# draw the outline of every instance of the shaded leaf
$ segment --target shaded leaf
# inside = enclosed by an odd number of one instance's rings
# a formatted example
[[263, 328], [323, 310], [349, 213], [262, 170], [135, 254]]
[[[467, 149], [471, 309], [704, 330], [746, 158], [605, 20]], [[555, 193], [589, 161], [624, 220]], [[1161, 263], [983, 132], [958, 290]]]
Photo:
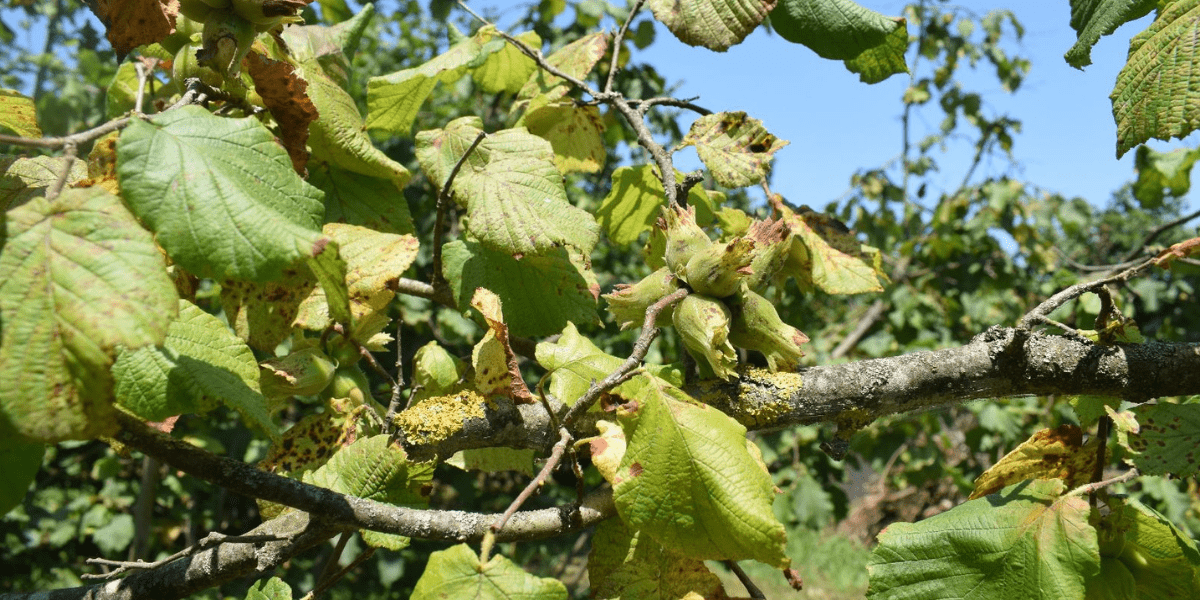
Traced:
[[720, 579], [708, 569], [702, 561], [665, 549], [645, 533], [631, 530], [619, 519], [610, 519], [597, 526], [588, 560], [588, 574], [593, 598], [604, 599], [635, 598], [643, 600], [713, 599], [718, 600], [727, 598]]
[[21, 504], [41, 465], [45, 454], [46, 446], [40, 443], [27, 443], [10, 438], [0, 442], [0, 469], [5, 475], [5, 484], [0, 490], [0, 518]]
[[1179, 477], [1188, 477], [1196, 474], [1200, 468], [1200, 404], [1174, 404], [1161, 402], [1153, 404], [1136, 406], [1130, 409], [1137, 420], [1139, 429], [1131, 432], [1118, 428], [1118, 440], [1129, 452], [1128, 459], [1145, 475], [1171, 475]]
[[221, 282], [221, 303], [231, 328], [253, 348], [274, 354], [275, 347], [291, 335], [293, 321], [297, 318], [300, 305], [313, 291], [317, 281], [306, 266], [286, 268], [278, 280], [266, 283], [257, 283], [238, 280], [225, 280]]
[[680, 390], [655, 377], [639, 376], [616, 390], [624, 402], [616, 412], [629, 444], [614, 481], [614, 500], [619, 515], [628, 526], [649, 535], [666, 548], [701, 560], [755, 559], [777, 568], [786, 568], [790, 561], [784, 553], [786, 534], [782, 524], [775, 519], [771, 506], [775, 493], [770, 475], [748, 450], [744, 427], [714, 408], [696, 402]]
[[395, 180], [365, 176], [323, 163], [314, 166], [309, 171], [309, 182], [325, 193], [325, 223], [337, 222], [363, 226], [383, 233], [410, 234], [415, 232], [412, 219], [407, 202]]
[[492, 556], [488, 562], [481, 564], [478, 556], [467, 544], [460, 544], [446, 550], [433, 552], [430, 556], [427, 567], [412, 592], [411, 600], [439, 600], [450, 598], [461, 600], [566, 600], [568, 596], [565, 586], [557, 580], [537, 577], [526, 572], [520, 567], [502, 555]]
[[445, 276], [451, 284], [456, 302], [461, 307], [479, 286], [493, 291], [508, 301], [506, 320], [513, 334], [526, 337], [552, 334], [562, 330], [567, 322], [594, 323], [598, 321], [596, 306], [599, 287], [588, 263], [576, 253], [560, 248], [546, 254], [517, 260], [505, 253], [492, 251], [477, 242], [457, 241], [444, 245], [443, 262]]
[[120, 61], [135, 48], [142, 45], [161, 41], [174, 31], [174, 24], [179, 4], [172, 5], [155, 0], [108, 0], [89, 5], [106, 28], [106, 35]]
[[1063, 55], [1066, 62], [1072, 66], [1081, 69], [1091, 63], [1091, 50], [1100, 37], [1111, 34], [1122, 24], [1139, 19], [1155, 8], [1157, 0], [1071, 0], [1071, 17], [1070, 24], [1077, 34], [1077, 42]]
[[509, 333], [503, 317], [501, 300], [495, 293], [481, 287], [475, 290], [470, 305], [482, 314], [489, 328], [483, 339], [475, 347], [472, 358], [472, 365], [475, 369], [475, 377], [476, 389], [485, 395], [498, 393], [517, 400], [532, 402], [533, 398], [522, 377], [519, 364], [509, 342]]
[[467, 471], [478, 471], [488, 473], [511, 471], [521, 473], [532, 478], [535, 474], [535, 451], [530, 449], [517, 449], [501, 447], [492, 448], [470, 449], [457, 452], [445, 461], [445, 463]]
[[[618, 244], [635, 243], [643, 232], [650, 231], [660, 214], [660, 209], [665, 203], [665, 192], [656, 170], [651, 164], [617, 168], [613, 173], [610, 191], [596, 211], [597, 218], [609, 239]], [[688, 193], [688, 205], [695, 208], [695, 221], [701, 225], [707, 225], [713, 221], [712, 207], [719, 204], [724, 195], [694, 186]], [[662, 266], [660, 253], [658, 257], [659, 263], [650, 265], [656, 269]], [[676, 180], [681, 181], [684, 174], [676, 172]], [[716, 200], [709, 196], [717, 196]]]
[[156, 422], [178, 414], [206, 412], [221, 403], [237, 410], [245, 420], [272, 435], [279, 435], [268, 413], [266, 400], [260, 392], [259, 367], [252, 351], [218, 319], [185, 300], [179, 300], [179, 318], [172, 322], [161, 346], [122, 351], [112, 368], [117, 402], [143, 419]]
[[1139, 175], [1133, 186], [1133, 193], [1143, 208], [1150, 209], [1160, 207], [1166, 196], [1179, 197], [1186, 195], [1190, 189], [1190, 175], [1194, 164], [1200, 156], [1200, 150], [1191, 150], [1184, 148], [1165, 153], [1155, 151], [1146, 146], [1140, 146], [1135, 157], [1135, 168]]
[[[315, 60], [324, 74], [344, 88], [349, 82], [350, 64], [363, 34], [375, 14], [374, 4], [365, 3], [356, 15], [346, 20], [337, 19], [337, 24], [332, 26], [318, 25], [290, 26], [283, 29], [281, 35], [288, 49], [290, 55], [298, 64], [311, 64]], [[329, 5], [322, 3], [322, 9], [327, 10]]]
[[51, 202], [39, 197], [7, 213], [5, 241], [0, 255], [0, 422], [0, 432], [14, 431], [32, 440], [49, 441], [90, 438], [110, 430], [114, 383], [109, 369], [119, 349], [160, 345], [177, 310], [176, 290], [165, 272], [164, 260], [148, 232], [142, 229], [117, 198], [99, 188], [67, 189]]
[[1114, 116], [1117, 126], [1117, 158], [1121, 157], [1128, 150], [1153, 138], [1161, 139], [1182, 138], [1195, 130], [1200, 121], [1200, 104], [1196, 101], [1200, 92], [1200, 73], [1191, 67], [1200, 59], [1193, 41], [1200, 33], [1200, 2], [1186, 0], [1166, 4], [1149, 27], [1131, 39], [1128, 60], [1119, 74], [1111, 96]]
[[860, 73], [863, 82], [876, 83], [893, 74], [908, 72], [903, 57], [908, 45], [905, 19], [886, 16], [862, 6], [851, 0], [780, 0], [778, 8], [771, 14], [771, 24], [784, 39], [807, 46], [823, 58], [846, 61], [849, 71]]
[[135, 118], [120, 136], [118, 143], [118, 172], [122, 195], [132, 210], [156, 235], [156, 240], [178, 265], [201, 277], [234, 278], [263, 282], [278, 278], [289, 265], [320, 252], [319, 241], [323, 240], [318, 228], [323, 211], [320, 191], [298, 178], [285, 151], [274, 142], [274, 136], [254, 118], [231, 119], [216, 117], [196, 105], [161, 114], [149, 123]]
[[[38, 156], [30, 158], [22, 157], [16, 158], [8, 157], [0, 158], [0, 169], [3, 173], [0, 177], [0, 209], [6, 210], [24, 203], [34, 197], [44, 195], [46, 190], [55, 182], [64, 164], [62, 158], [49, 156]], [[87, 174], [87, 165], [83, 160], [74, 159], [67, 180], [68, 185], [84, 178]]]
[[1008, 487], [998, 494], [966, 502], [953, 509], [917, 523], [892, 523], [882, 532], [871, 559], [868, 598], [920, 597], [925, 598], [1083, 598], [1085, 578], [1099, 571], [1100, 559], [1096, 532], [1088, 522], [1089, 508], [1086, 497], [1060, 498], [1064, 486], [1059, 480], [1039, 480]]
[[[491, 134], [476, 147], [455, 177], [451, 186], [455, 199], [467, 209], [467, 230], [489, 249], [515, 256], [543, 255], [566, 243], [589, 254], [598, 239], [598, 226], [589, 213], [571, 205], [568, 201], [561, 174], [554, 165], [554, 153], [549, 143], [523, 129], [508, 129]], [[482, 124], [478, 117], [464, 117], [451, 122], [445, 129], [421, 132], [417, 137], [417, 156], [423, 169], [438, 188], [442, 187], [454, 167], [480, 133]]]
[[715, 51], [724, 51], [740, 42], [756, 28], [775, 7], [777, 0], [695, 0], [684, 2], [677, 0], [649, 0], [648, 5], [657, 20], [663, 23], [680, 41], [692, 46], [702, 46]]

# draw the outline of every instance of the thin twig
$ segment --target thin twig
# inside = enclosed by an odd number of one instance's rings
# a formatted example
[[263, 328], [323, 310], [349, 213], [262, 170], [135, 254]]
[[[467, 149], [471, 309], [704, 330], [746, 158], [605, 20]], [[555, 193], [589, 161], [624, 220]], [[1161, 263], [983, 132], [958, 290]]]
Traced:
[[630, 105], [635, 107], [639, 112], [643, 112], [651, 106], [660, 105], [668, 106], [690, 110], [704, 116], [712, 114], [711, 110], [705, 108], [692, 103], [699, 98], [679, 99], [668, 97], [657, 97], [644, 100], [626, 100]]
[[391, 394], [384, 422], [383, 429], [383, 433], [391, 433], [393, 427], [392, 423], [400, 405], [402, 389], [405, 385], [402, 362], [403, 355], [402, 348], [402, 332], [403, 318], [397, 318], [395, 338], [396, 342], [396, 355], [395, 370], [396, 374], [392, 387]]
[[325, 578], [307, 594], [300, 600], [310, 600], [322, 594], [345, 576], [345, 575], [359, 566], [374, 555], [376, 547], [369, 547], [351, 561], [351, 563], [345, 567]]
[[59, 195], [65, 186], [75, 163], [77, 152], [77, 145], [73, 143], [69, 143], [64, 147], [63, 163], [54, 182], [46, 191], [45, 196], [46, 200], [52, 200]]
[[1046, 318], [1049, 314], [1069, 301], [1111, 283], [1122, 283], [1127, 281], [1154, 264], [1155, 259], [1151, 258], [1117, 274], [1092, 281], [1077, 284], [1069, 287], [1053, 295], [1023, 316], [1018, 324], [1018, 328], [1027, 329], [1035, 322]]
[[1072, 490], [1062, 496], [1061, 499], [1065, 499], [1086, 494], [1091, 494], [1098, 490], [1115, 484], [1127, 482], [1139, 476], [1140, 472], [1135, 467], [1124, 473], [1106, 480], [1086, 484]]
[[649, 346], [657, 335], [658, 329], [655, 325], [658, 314], [668, 306], [685, 298], [689, 292], [685, 289], [679, 289], [655, 302], [647, 310], [642, 330], [635, 343], [633, 351], [624, 363], [600, 382], [593, 381], [589, 388], [574, 404], [563, 420], [564, 426], [569, 429], [582, 415], [586, 413], [602, 394], [632, 376], [649, 350]]
[[433, 233], [432, 249], [433, 275], [432, 287], [436, 290], [441, 291], [446, 289], [447, 283], [442, 270], [442, 240], [444, 233], [446, 213], [448, 209], [451, 196], [451, 187], [457, 175], [472, 153], [488, 134], [481, 131], [452, 168], [437, 197], [435, 227]]
[[1194, 212], [1162, 225], [1149, 232], [1139, 245], [1130, 251], [1122, 262], [1127, 262], [1135, 260], [1142, 253], [1146, 246], [1153, 242], [1157, 237], [1168, 230], [1183, 224], [1200, 216], [1200, 210]]
[[520, 508], [524, 503], [546, 480], [561, 460], [572, 437], [569, 431], [565, 428], [559, 428], [560, 439], [553, 447], [550, 455], [546, 463], [536, 477], [522, 491], [513, 501], [505, 512], [491, 525], [491, 530], [496, 533], [500, 532], [508, 521]]
[[605, 84], [604, 89], [606, 93], [612, 92], [614, 77], [619, 65], [619, 57], [622, 41], [630, 25], [643, 4], [645, 0], [636, 0], [630, 8], [628, 17], [615, 34], [613, 42], [613, 53], [612, 60]]
[[90, 558], [84, 561], [88, 564], [117, 567], [114, 571], [102, 574], [82, 574], [81, 577], [87, 579], [111, 579], [129, 571], [153, 569], [183, 557], [210, 549], [223, 544], [253, 544], [284, 541], [289, 541], [290, 538], [271, 535], [251, 535], [231, 536], [212, 532], [196, 544], [163, 559], [151, 562], [138, 561], [117, 561], [100, 558]]
[[678, 189], [677, 193], [680, 198], [686, 198], [693, 187], [703, 181], [705, 177], [704, 171], [700, 170], [696, 170], [686, 174], [681, 182], [678, 183]]
[[[1091, 481], [1094, 483], [1102, 480], [1104, 468], [1106, 461], [1107, 440], [1112, 424], [1112, 418], [1106, 415], [1100, 417], [1098, 421], [1097, 436], [1098, 443], [1096, 463]], [[1097, 504], [1097, 497], [1094, 489], [1089, 495], [1089, 505], [1094, 508]]]
[[334, 548], [321, 567], [316, 580], [318, 582], [314, 589], [320, 588], [322, 584], [334, 576], [335, 571], [338, 567], [342, 553], [350, 539], [357, 532], [351, 531], [345, 531], [339, 536]]
[[750, 595], [751, 598], [765, 600], [766, 597], [762, 590], [754, 584], [754, 583], [736, 561], [732, 560], [726, 560], [722, 563], [734, 573]]

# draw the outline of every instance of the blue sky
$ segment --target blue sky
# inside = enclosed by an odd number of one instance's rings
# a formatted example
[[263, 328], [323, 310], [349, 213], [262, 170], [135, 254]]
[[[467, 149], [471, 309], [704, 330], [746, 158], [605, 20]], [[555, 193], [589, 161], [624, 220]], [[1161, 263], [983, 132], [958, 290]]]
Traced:
[[[879, 166], [899, 156], [901, 145], [900, 98], [909, 83], [908, 75], [897, 75], [877, 85], [864, 85], [839, 62], [823, 60], [806, 48], [759, 29], [724, 54], [683, 45], [659, 24], [655, 43], [634, 58], [653, 64], [668, 80], [680, 82], [676, 97], [699, 97], [696, 103], [711, 110], [743, 110], [762, 121], [769, 131], [791, 143], [776, 155], [772, 189], [793, 201], [821, 208], [846, 193], [851, 175], [861, 169]], [[1080, 196], [1095, 204], [1105, 204], [1116, 189], [1135, 177], [1132, 150], [1118, 161], [1115, 154], [1115, 129], [1108, 95], [1126, 58], [1129, 38], [1149, 25], [1151, 16], [1126, 25], [1101, 40], [1092, 51], [1093, 64], [1081, 71], [1067, 65], [1061, 56], [1075, 43], [1075, 33], [1069, 26], [1070, 10], [1068, 0], [988, 2], [968, 0], [954, 4], [981, 17], [994, 8], [1012, 9], [1027, 30], [1021, 42], [1008, 37], [1008, 50], [1032, 61], [1029, 76], [1015, 94], [1007, 94], [986, 70], [965, 77], [964, 88], [983, 93], [988, 116], [1008, 115], [1024, 122], [1014, 144], [1015, 165], [1004, 158], [980, 165], [971, 181], [1005, 174], [1069, 197]], [[952, 146], [950, 154], [938, 157], [944, 188], [954, 188], [964, 175], [973, 149], [965, 143]], [[529, 1], [503, 0], [471, 0], [473, 9], [494, 8], [505, 18], [514, 19]], [[937, 128], [943, 113], [935, 106], [929, 106], [914, 120], [914, 142]], [[888, 15], [901, 15], [906, 2], [861, 0], [860, 4]], [[693, 150], [687, 149], [676, 160], [683, 170], [700, 166]], [[1179, 141], [1150, 143], [1154, 149], [1167, 150], [1183, 146]], [[1191, 205], [1200, 206], [1192, 193]]]

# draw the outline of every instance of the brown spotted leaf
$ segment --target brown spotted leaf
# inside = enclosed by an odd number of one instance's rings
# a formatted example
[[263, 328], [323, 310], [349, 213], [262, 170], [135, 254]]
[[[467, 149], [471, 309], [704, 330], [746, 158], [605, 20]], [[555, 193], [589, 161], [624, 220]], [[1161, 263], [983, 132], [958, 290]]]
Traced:
[[597, 526], [588, 561], [588, 572], [593, 599], [635, 598], [646, 600], [708, 599], [719, 600], [727, 598], [721, 580], [707, 568], [704, 562], [666, 549], [647, 534], [629, 528], [619, 519], [610, 519]]
[[648, 4], [657, 20], [663, 23], [680, 41], [693, 46], [700, 46], [722, 52], [739, 43], [763, 21], [767, 14], [775, 7], [777, 0], [649, 0]]
[[777, 200], [772, 202], [793, 234], [789, 256], [776, 278], [780, 283], [788, 277], [795, 277], [802, 289], [815, 288], [830, 294], [852, 294], [884, 291], [880, 281], [883, 275], [879, 250], [861, 243], [843, 224], [828, 216], [803, 207], [798, 213]]
[[112, 45], [120, 60], [137, 46], [161, 41], [175, 31], [175, 18], [180, 7], [177, 0], [100, 0], [91, 5], [99, 20], [107, 27], [106, 36]]
[[[579, 39], [553, 53], [546, 58], [547, 62], [563, 73], [578, 79], [585, 79], [594, 67], [605, 54], [608, 47], [608, 35], [601, 33], [595, 33]], [[565, 96], [570, 90], [570, 83], [542, 69], [536, 69], [521, 89], [512, 108], [514, 112], [548, 104]]]
[[279, 127], [282, 145], [287, 151], [297, 173], [304, 176], [308, 159], [307, 143], [310, 124], [318, 119], [318, 111], [306, 94], [308, 83], [297, 75], [294, 66], [286, 62], [271, 59], [252, 51], [247, 57], [248, 71], [254, 82], [255, 91], [261, 96], [266, 107], [271, 113]]
[[483, 315], [490, 329], [476, 346], [471, 359], [476, 371], [475, 376], [476, 389], [485, 394], [499, 393], [519, 401], [532, 402], [533, 398], [522, 377], [518, 363], [509, 343], [509, 332], [504, 320], [500, 298], [494, 293], [484, 288], [477, 288], [469, 304]]
[[43, 135], [37, 122], [35, 106], [32, 99], [14, 90], [0, 88], [0, 128], [7, 128], [19, 136], [29, 138], [37, 138]]
[[[304, 417], [284, 433], [279, 441], [271, 446], [266, 456], [256, 465], [262, 470], [298, 479], [323, 465], [340, 449], [349, 445], [364, 435], [362, 414], [370, 408], [364, 404], [351, 409], [340, 403], [331, 403], [332, 410]], [[283, 512], [286, 506], [258, 501], [264, 518], [272, 518]]]
[[968, 499], [975, 499], [992, 494], [1010, 485], [1033, 479], [1062, 479], [1069, 490], [1089, 482], [1094, 471], [1099, 438], [1094, 438], [1085, 444], [1082, 440], [1082, 430], [1074, 424], [1065, 424], [1055, 429], [1045, 429], [1036, 433], [1032, 437], [1021, 444], [975, 480], [975, 489]]
[[1138, 406], [1131, 409], [1137, 423], [1134, 429], [1118, 426], [1118, 440], [1130, 453], [1129, 460], [1145, 475], [1171, 475], [1185, 478], [1195, 475], [1200, 469], [1200, 403], [1174, 404], [1161, 402], [1155, 404]]
[[682, 141], [683, 146], [694, 145], [701, 159], [720, 185], [731, 188], [742, 187], [759, 183], [769, 174], [771, 160], [776, 152], [789, 143], [767, 132], [759, 120], [747, 116], [744, 111], [708, 114], [694, 122], [689, 132]]
[[1161, 252], [1155, 260], [1155, 264], [1166, 269], [1175, 258], [1183, 258], [1200, 253], [1200, 237], [1180, 242], [1175, 244]]
[[229, 322], [239, 336], [246, 340], [251, 347], [266, 352], [273, 352], [276, 346], [291, 335], [291, 326], [297, 315], [300, 304], [316, 286], [316, 279], [305, 266], [298, 266], [285, 269], [283, 277], [278, 280], [261, 284], [239, 280], [224, 280], [221, 285], [221, 301]]
[[550, 142], [554, 152], [554, 163], [563, 174], [574, 172], [594, 173], [602, 169], [607, 155], [602, 136], [604, 127], [598, 108], [594, 106], [577, 106], [570, 102], [549, 104], [532, 110], [522, 120], [529, 132]]

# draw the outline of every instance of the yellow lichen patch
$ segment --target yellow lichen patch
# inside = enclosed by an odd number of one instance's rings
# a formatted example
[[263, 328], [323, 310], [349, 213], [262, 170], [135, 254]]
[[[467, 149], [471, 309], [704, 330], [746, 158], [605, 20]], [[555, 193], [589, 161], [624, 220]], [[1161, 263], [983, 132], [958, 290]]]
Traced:
[[448, 438], [462, 429], [463, 425], [468, 418], [485, 418], [485, 397], [473, 390], [466, 390], [450, 395], [429, 397], [395, 416], [395, 423], [405, 434], [408, 442], [419, 445], [436, 444]]
[[[771, 427], [784, 415], [793, 410], [793, 397], [802, 387], [801, 377], [798, 373], [780, 372], [773, 373], [764, 369], [750, 368], [745, 370], [739, 388], [739, 398], [755, 398], [757, 401], [738, 403], [742, 413], [738, 415], [739, 420], [750, 428], [758, 428]], [[772, 393], [764, 398], [761, 391], [765, 385], [772, 389]]]

